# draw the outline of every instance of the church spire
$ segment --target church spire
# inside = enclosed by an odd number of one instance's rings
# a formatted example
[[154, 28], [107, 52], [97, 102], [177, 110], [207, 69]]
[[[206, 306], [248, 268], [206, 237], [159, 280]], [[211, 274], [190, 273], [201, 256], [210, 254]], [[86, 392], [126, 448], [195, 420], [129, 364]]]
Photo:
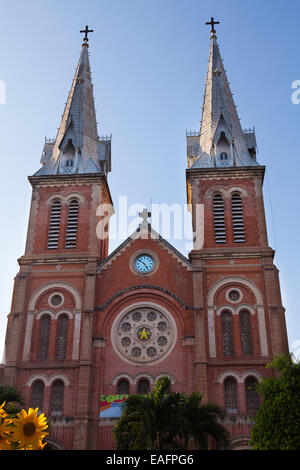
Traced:
[[[187, 134], [188, 140], [188, 160], [189, 166], [203, 167], [218, 166], [240, 166], [257, 165], [255, 158], [255, 151], [256, 145], [254, 131], [243, 131], [242, 129], [221, 57], [217, 40], [216, 31], [213, 27], [217, 24], [212, 17], [210, 22], [205, 23], [211, 25], [210, 42], [210, 49], [206, 80], [201, 123], [199, 134], [193, 133], [191, 135]], [[189, 147], [193, 140], [194, 155], [189, 155]], [[197, 140], [198, 148], [195, 156], [195, 144]]]
[[[110, 171], [110, 139], [106, 138], [101, 140], [98, 135], [94, 100], [88, 49], [88, 33], [93, 32], [86, 26], [85, 30], [79, 31], [85, 33], [78, 63], [64, 110], [56, 138], [53, 143], [53, 151], [50, 159], [48, 154], [45, 160], [42, 155], [41, 163], [45, 166], [37, 174], [46, 174], [49, 172], [57, 174], [76, 173], [98, 173]], [[49, 150], [49, 141], [47, 150]]]

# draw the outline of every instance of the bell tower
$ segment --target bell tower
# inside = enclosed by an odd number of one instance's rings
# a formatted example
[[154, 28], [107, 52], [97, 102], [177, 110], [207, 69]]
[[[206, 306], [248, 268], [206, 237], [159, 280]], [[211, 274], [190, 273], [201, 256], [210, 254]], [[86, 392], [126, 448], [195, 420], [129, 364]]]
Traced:
[[[97, 127], [88, 49], [88, 33], [92, 32], [87, 27], [75, 73], [57, 134], [56, 139], [46, 139], [41, 159], [41, 168], [29, 178], [32, 189], [32, 196], [25, 253], [19, 260], [20, 269], [15, 279], [11, 311], [8, 316], [5, 352], [4, 382], [20, 387], [24, 392], [25, 399], [29, 401], [33, 398], [27, 394], [29, 373], [38, 379], [32, 386], [39, 387], [39, 380], [44, 388], [50, 370], [54, 374], [53, 384], [49, 382], [49, 393], [62, 397], [65, 392], [66, 410], [54, 409], [57, 405], [45, 396], [45, 403], [52, 403], [53, 416], [59, 417], [63, 413], [74, 416], [74, 448], [85, 445], [88, 410], [89, 385], [91, 380], [91, 351], [96, 275], [97, 266], [108, 254], [108, 226], [104, 227], [105, 236], [99, 238], [97, 231], [99, 220], [97, 209], [100, 204], [112, 204], [107, 176], [111, 169], [111, 136], [99, 137]], [[78, 384], [78, 396], [76, 400], [65, 390], [70, 380]]]
[[[256, 159], [256, 141], [254, 129], [242, 130], [221, 57], [212, 18], [211, 23], [210, 48], [200, 131], [187, 133], [187, 200], [191, 207], [195, 245], [189, 256], [193, 269], [193, 281], [195, 316], [195, 362], [197, 389], [210, 399], [223, 400], [224, 390], [219, 387], [228, 375], [236, 381], [237, 391], [242, 396], [241, 387], [245, 386], [243, 378], [252, 373], [258, 381], [264, 374], [265, 365], [274, 356], [288, 351], [288, 346], [284, 310], [281, 299], [278, 271], [273, 262], [274, 250], [269, 247], [267, 233], [262, 189], [265, 169]], [[204, 221], [196, 217], [200, 206], [204, 215]], [[245, 403], [242, 398], [241, 410], [246, 414]], [[200, 247], [197, 243], [197, 236], [204, 240]]]

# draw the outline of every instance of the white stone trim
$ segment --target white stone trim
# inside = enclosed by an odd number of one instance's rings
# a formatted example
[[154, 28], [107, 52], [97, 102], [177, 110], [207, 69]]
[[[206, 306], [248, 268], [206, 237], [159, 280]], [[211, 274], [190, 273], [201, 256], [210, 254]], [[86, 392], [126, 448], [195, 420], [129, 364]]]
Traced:
[[214, 310], [214, 309], [209, 308], [208, 311], [208, 326], [209, 346], [209, 351], [210, 357], [216, 357], [216, 349], [215, 330]]
[[78, 312], [76, 309], [75, 313], [74, 324], [73, 346], [72, 351], [72, 360], [78, 360], [79, 356], [80, 341], [81, 321], [81, 313], [80, 309]]
[[216, 383], [224, 383], [225, 379], [229, 377], [233, 377], [236, 379], [238, 383], [245, 383], [245, 381], [248, 377], [252, 377], [256, 378], [258, 382], [262, 382], [262, 378], [261, 374], [255, 371], [247, 371], [242, 374], [239, 374], [238, 372], [231, 370], [227, 370], [220, 374], [216, 381]]
[[62, 204], [68, 204], [70, 200], [74, 198], [78, 199], [80, 203], [81, 203], [85, 202], [85, 198], [83, 194], [78, 192], [73, 192], [65, 196], [59, 193], [54, 193], [48, 196], [45, 201], [45, 204], [47, 204], [51, 205], [53, 201], [57, 199], [61, 201]]
[[232, 314], [233, 315], [237, 314], [236, 313], [236, 311], [233, 307], [226, 304], [219, 306], [216, 310], [216, 315], [221, 315], [222, 311], [227, 310], [229, 310]]
[[243, 382], [241, 374], [238, 374], [236, 371], [228, 370], [219, 375], [219, 376], [216, 381], [218, 383], [225, 383], [223, 382], [227, 379], [225, 378], [231, 377], [235, 378], [238, 383], [242, 383]]
[[35, 309], [36, 303], [38, 299], [42, 294], [48, 290], [53, 289], [64, 289], [68, 291], [73, 295], [75, 301], [76, 307], [75, 305], [76, 310], [80, 310], [81, 308], [81, 297], [79, 291], [72, 285], [64, 281], [59, 281], [61, 282], [50, 282], [39, 287], [32, 296], [29, 302], [28, 309], [30, 311], [34, 311]]
[[154, 377], [148, 373], [144, 372], [141, 372], [134, 377], [133, 384], [138, 384], [139, 381], [143, 379], [145, 379], [149, 380], [150, 385], [153, 385], [154, 383]]
[[260, 340], [261, 354], [264, 358], [268, 356], [268, 347], [266, 329], [265, 316], [264, 309], [263, 307], [259, 307], [257, 308], [258, 314], [258, 320], [259, 330]]
[[[232, 302], [230, 303], [236, 304], [240, 302], [243, 298], [243, 294], [241, 290], [242, 289], [240, 289], [236, 287], [230, 287], [226, 292], [225, 296], [226, 296], [227, 301]], [[230, 299], [229, 294], [229, 293], [234, 290], [236, 291], [240, 294], [240, 298], [238, 300], [234, 301]]]
[[131, 385], [134, 384], [134, 380], [131, 375], [130, 375], [126, 373], [121, 373], [114, 377], [114, 379], [112, 381], [112, 385], [117, 385], [117, 384], [120, 380], [124, 379], [128, 380], [128, 381]]
[[62, 380], [65, 386], [69, 386], [70, 385], [70, 381], [68, 377], [66, 375], [62, 374], [58, 374], [50, 376], [50, 377], [43, 374], [34, 374], [28, 378], [25, 384], [25, 386], [31, 387], [30, 386], [37, 380], [41, 380], [44, 382], [45, 386], [51, 386], [54, 381], [57, 380]]
[[248, 304], [242, 304], [238, 306], [236, 310], [236, 314], [239, 314], [241, 310], [247, 310], [253, 315], [257, 314], [256, 313], [254, 308]]
[[50, 310], [44, 309], [40, 311], [36, 314], [36, 317], [35, 315], [36, 320], [40, 320], [43, 315], [50, 315], [51, 319], [54, 320], [55, 318], [55, 313]]
[[[63, 305], [65, 298], [64, 300], [64, 295], [60, 292], [54, 292], [52, 293], [51, 293], [48, 299], [48, 304], [53, 308], [57, 308], [61, 306], [62, 305]], [[51, 303], [52, 297], [56, 295], [59, 295], [62, 299], [61, 303], [60, 304], [56, 306]]]
[[254, 282], [244, 278], [240, 277], [225, 277], [215, 282], [211, 287], [208, 294], [207, 298], [207, 302], [209, 307], [213, 307], [214, 305], [213, 300], [214, 302], [214, 297], [218, 289], [224, 285], [229, 284], [241, 284], [247, 287], [255, 294], [257, 305], [263, 305], [263, 298], [260, 290]]

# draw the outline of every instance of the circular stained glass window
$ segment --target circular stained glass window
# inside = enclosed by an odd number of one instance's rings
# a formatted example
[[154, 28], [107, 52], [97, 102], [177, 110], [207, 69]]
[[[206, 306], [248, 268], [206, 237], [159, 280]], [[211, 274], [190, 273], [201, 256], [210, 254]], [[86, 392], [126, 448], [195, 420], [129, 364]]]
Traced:
[[173, 320], [169, 314], [152, 308], [144, 307], [137, 308], [125, 313], [115, 320], [112, 331], [112, 342], [114, 347], [118, 354], [129, 362], [137, 363], [148, 363], [155, 362], [163, 358], [173, 348], [176, 338], [176, 328]]

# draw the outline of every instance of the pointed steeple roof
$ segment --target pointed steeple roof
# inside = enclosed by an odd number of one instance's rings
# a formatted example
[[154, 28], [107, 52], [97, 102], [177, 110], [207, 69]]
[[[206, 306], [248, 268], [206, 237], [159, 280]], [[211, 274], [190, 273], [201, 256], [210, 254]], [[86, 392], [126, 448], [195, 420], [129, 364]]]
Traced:
[[44, 166], [36, 174], [96, 173], [98, 173], [110, 171], [110, 151], [111, 141], [109, 137], [99, 138], [97, 128], [96, 116], [90, 67], [88, 49], [88, 42], [84, 39], [81, 52], [76, 70], [57, 134], [52, 146], [52, 155], [49, 159], [49, 142], [47, 146], [48, 157], [47, 160], [42, 156], [41, 162]]
[[[254, 131], [246, 132], [242, 130], [238, 115], [221, 57], [214, 28], [211, 33], [209, 58], [206, 79], [201, 121], [200, 132], [198, 133], [187, 134], [188, 142], [188, 154], [189, 166], [193, 167], [228, 166], [234, 166], [257, 165], [255, 158], [255, 150], [256, 144]], [[225, 160], [224, 153], [225, 149], [227, 156]], [[191, 146], [194, 149], [191, 156]], [[223, 151], [223, 156], [221, 161], [220, 156]]]
[[53, 153], [54, 160], [58, 158], [61, 150], [66, 146], [69, 137], [72, 138], [74, 145], [80, 149], [82, 156], [91, 157], [97, 164], [98, 158], [98, 150], [97, 146], [98, 140], [98, 136], [93, 93], [93, 87], [91, 79], [91, 75], [87, 43], [83, 43], [81, 52], [70, 91], [57, 135]]

